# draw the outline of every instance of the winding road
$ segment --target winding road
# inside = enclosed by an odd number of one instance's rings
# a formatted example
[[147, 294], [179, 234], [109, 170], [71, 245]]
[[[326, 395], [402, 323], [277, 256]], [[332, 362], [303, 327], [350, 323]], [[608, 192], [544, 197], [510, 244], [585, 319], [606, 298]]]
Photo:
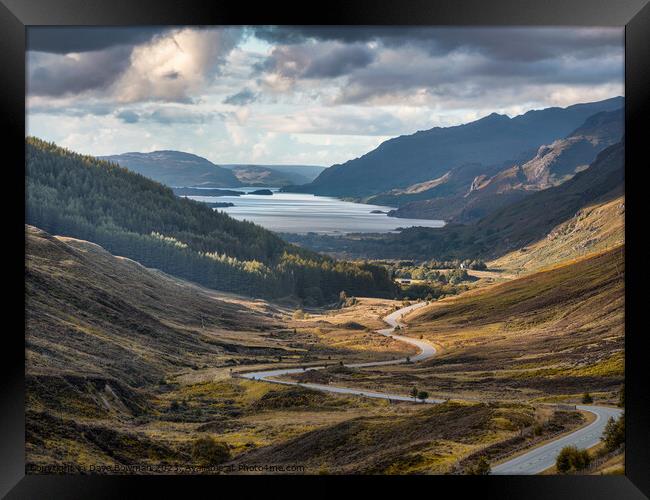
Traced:
[[[249, 379], [287, 385], [294, 385], [332, 393], [358, 395], [368, 397], [401, 401], [413, 401], [412, 397], [396, 394], [377, 392], [366, 390], [311, 383], [303, 383], [285, 380], [278, 380], [276, 377], [312, 370], [323, 370], [325, 365], [305, 368], [290, 368], [243, 373], [238, 376]], [[391, 328], [379, 329], [377, 333], [415, 346], [420, 349], [420, 353], [410, 358], [411, 362], [421, 361], [432, 357], [436, 354], [436, 349], [426, 341], [394, 334], [395, 328], [400, 324], [399, 319], [404, 315], [427, 304], [423, 301], [397, 310], [382, 318]], [[360, 368], [400, 364], [407, 362], [406, 358], [376, 362], [356, 363], [343, 365], [352, 368]], [[446, 400], [428, 398], [423, 402], [432, 404], [441, 403]]]
[[[491, 473], [495, 475], [526, 475], [537, 474], [553, 466], [557, 455], [563, 447], [571, 445], [584, 449], [598, 444], [609, 417], [617, 418], [622, 413], [621, 409], [610, 407], [576, 405], [577, 409], [593, 413], [597, 418], [586, 426], [493, 467]], [[344, 387], [321, 384], [296, 382], [276, 379], [280, 376], [304, 372], [303, 368], [286, 368], [244, 373], [237, 375], [243, 378], [279, 384], [299, 386], [330, 393], [347, 394], [399, 401], [413, 401], [412, 397], [401, 395]], [[411, 362], [421, 361], [435, 356], [436, 350], [429, 342], [395, 334], [395, 328], [399, 325], [402, 316], [425, 305], [427, 302], [421, 302], [397, 310], [383, 318], [390, 328], [376, 330], [380, 334], [415, 346], [420, 349], [419, 354], [410, 358]], [[352, 368], [360, 368], [400, 364], [406, 362], [407, 357], [394, 360], [349, 364], [343, 365]], [[442, 403], [446, 400], [430, 398], [422, 402], [432, 404]], [[306, 370], [322, 370], [327, 366], [306, 367]]]
[[588, 425], [560, 438], [533, 449], [519, 456], [492, 467], [491, 474], [498, 475], [527, 475], [538, 474], [555, 465], [557, 455], [563, 447], [573, 445], [580, 449], [587, 449], [599, 443], [604, 429], [610, 417], [617, 418], [621, 415], [622, 409], [610, 407], [575, 405], [577, 409], [590, 412], [596, 415], [596, 419]]

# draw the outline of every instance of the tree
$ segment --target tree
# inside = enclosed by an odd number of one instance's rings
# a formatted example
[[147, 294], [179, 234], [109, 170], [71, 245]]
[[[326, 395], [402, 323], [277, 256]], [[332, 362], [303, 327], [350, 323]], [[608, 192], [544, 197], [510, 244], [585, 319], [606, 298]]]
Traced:
[[414, 399], [414, 401], [417, 399], [419, 392], [417, 388], [417, 387], [414, 386], [411, 390], [410, 393], [411, 397], [415, 398]]
[[301, 309], [297, 309], [293, 314], [293, 319], [304, 319], [305, 317], [305, 312]]
[[609, 418], [601, 438], [604, 444], [606, 451], [609, 452], [613, 451], [621, 445], [625, 443], [625, 419], [624, 414], [617, 420], [615, 420], [611, 417]]
[[583, 404], [589, 404], [593, 403], [593, 399], [591, 395], [587, 392], [586, 392], [583, 394], [582, 401]]
[[491, 467], [489, 462], [487, 458], [483, 455], [479, 459], [477, 463], [473, 466], [469, 468], [467, 472], [472, 475], [489, 475], [491, 471]]
[[565, 474], [570, 472], [583, 470], [588, 467], [591, 461], [591, 458], [586, 450], [580, 450], [575, 446], [566, 446], [561, 450], [556, 459], [556, 467], [559, 472]]
[[619, 397], [618, 406], [620, 407], [624, 407], [625, 405], [625, 385], [624, 383], [621, 387], [621, 388], [619, 391]]
[[429, 396], [429, 393], [425, 391], [419, 391], [417, 395], [417, 398], [421, 400], [424, 404], [424, 402]]
[[192, 458], [198, 463], [205, 465], [215, 465], [220, 464], [230, 459], [230, 452], [227, 444], [215, 440], [211, 437], [207, 436], [198, 438], [194, 443], [192, 447]]

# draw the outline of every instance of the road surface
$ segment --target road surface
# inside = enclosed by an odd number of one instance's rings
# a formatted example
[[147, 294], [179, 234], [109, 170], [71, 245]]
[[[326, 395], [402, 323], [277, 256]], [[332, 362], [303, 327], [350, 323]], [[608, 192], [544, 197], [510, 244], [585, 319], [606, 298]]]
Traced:
[[[617, 418], [623, 412], [619, 408], [577, 405], [577, 409], [588, 411], [596, 415], [596, 419], [592, 423], [558, 439], [534, 449], [519, 456], [493, 467], [491, 473], [495, 475], [526, 475], [537, 474], [555, 465], [556, 456], [564, 446], [574, 445], [581, 449], [588, 448], [595, 445], [599, 442], [605, 426], [610, 416]], [[331, 393], [346, 394], [399, 401], [413, 401], [412, 397], [396, 394], [385, 393], [353, 388], [311, 383], [302, 383], [285, 380], [279, 380], [275, 377], [303, 372], [303, 368], [285, 368], [281, 369], [245, 373], [238, 375], [244, 378], [286, 385], [294, 385]], [[424, 306], [427, 302], [421, 302], [400, 309], [382, 318], [391, 327], [377, 330], [377, 333], [415, 346], [420, 349], [419, 354], [410, 358], [411, 362], [421, 361], [433, 357], [436, 353], [436, 348], [426, 341], [395, 334], [395, 328], [400, 322], [401, 317], [415, 309]], [[398, 364], [406, 362], [406, 357], [395, 360], [348, 364], [344, 366], [354, 368], [372, 367]], [[445, 402], [445, 400], [430, 398], [423, 402], [433, 404]], [[322, 370], [326, 366], [308, 367], [306, 370]]]
[[577, 405], [576, 409], [587, 411], [596, 415], [596, 420], [572, 433], [530, 451], [524, 454], [493, 467], [491, 473], [495, 475], [526, 475], [537, 474], [555, 465], [556, 458], [562, 448], [566, 446], [573, 445], [581, 449], [589, 448], [599, 443], [608, 419], [612, 417], [616, 420], [621, 414], [623, 410], [616, 408], [595, 406]]
[[[401, 401], [413, 401], [412, 397], [403, 395], [371, 391], [367, 390], [312, 383], [302, 383], [284, 380], [278, 380], [277, 377], [285, 375], [300, 373], [304, 371], [302, 368], [284, 368], [286, 369], [269, 370], [254, 372], [250, 372], [239, 375], [244, 378], [288, 385], [294, 385], [332, 393], [358, 395], [368, 397]], [[377, 333], [418, 347], [421, 351], [416, 355], [410, 358], [411, 362], [421, 361], [433, 357], [436, 353], [436, 349], [426, 341], [394, 334], [395, 328], [400, 322], [400, 317], [426, 304], [426, 302], [420, 302], [400, 309], [382, 318], [391, 328], [379, 329]], [[352, 368], [360, 368], [391, 365], [407, 362], [406, 357], [394, 360], [349, 364], [343, 365]], [[445, 400], [430, 398], [423, 401], [425, 403], [433, 404], [445, 402]], [[306, 371], [313, 370], [323, 370], [325, 366], [308, 367]]]

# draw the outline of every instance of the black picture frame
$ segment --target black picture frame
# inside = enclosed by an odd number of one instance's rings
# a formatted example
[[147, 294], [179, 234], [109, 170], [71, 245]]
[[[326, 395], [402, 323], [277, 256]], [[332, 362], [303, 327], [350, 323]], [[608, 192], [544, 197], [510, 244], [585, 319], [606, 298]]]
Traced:
[[[4, 202], [5, 269], [7, 306], [2, 339], [1, 413], [0, 494], [9, 498], [101, 498], [135, 496], [141, 487], [152, 493], [162, 489], [165, 499], [179, 492], [189, 495], [188, 486], [208, 488], [213, 494], [224, 493], [223, 485], [242, 487], [242, 477], [25, 476], [24, 425], [24, 351], [24, 266], [24, 221], [19, 221], [18, 208], [22, 202], [24, 216], [25, 28], [31, 25], [252, 25], [256, 24], [453, 25], [496, 25], [625, 26], [626, 228], [626, 260], [629, 271], [626, 275], [626, 364], [626, 476], [503, 476], [471, 477], [463, 476], [324, 478], [301, 478], [306, 483], [319, 481], [322, 488], [334, 480], [338, 489], [354, 486], [381, 490], [385, 494], [429, 494], [439, 496], [445, 490], [453, 491], [456, 498], [471, 491], [483, 498], [541, 498], [604, 499], [643, 498], [650, 495], [650, 386], [645, 364], [642, 285], [647, 282], [641, 256], [642, 195], [649, 166], [645, 152], [644, 121], [650, 114], [650, 7], [647, 0], [547, 0], [543, 1], [503, 0], [495, 1], [467, 0], [446, 1], [420, 0], [385, 1], [371, 0], [331, 0], [321, 3], [266, 2], [253, 5], [230, 1], [118, 0], [0, 0], [0, 104], [2, 111], [0, 123], [4, 139], [4, 178], [8, 181]], [[296, 487], [296, 477], [245, 477], [247, 493], [251, 487], [266, 487], [272, 483], [288, 495], [304, 493], [306, 489]]]

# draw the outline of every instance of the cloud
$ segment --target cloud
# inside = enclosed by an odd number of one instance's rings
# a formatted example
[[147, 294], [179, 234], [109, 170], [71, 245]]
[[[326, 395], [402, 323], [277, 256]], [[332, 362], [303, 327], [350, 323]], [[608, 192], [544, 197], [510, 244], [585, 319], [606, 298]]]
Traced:
[[255, 36], [274, 44], [295, 45], [315, 40], [329, 42], [336, 41], [344, 43], [377, 42], [386, 47], [417, 46], [437, 55], [460, 50], [482, 53], [494, 58], [510, 60], [538, 60], [570, 53], [602, 54], [603, 50], [619, 50], [623, 44], [623, 28], [539, 27], [401, 27], [371, 26], [357, 27], [335, 26], [293, 26], [289, 27], [259, 27], [255, 29]]
[[[241, 39], [243, 31], [239, 28], [211, 29], [183, 28], [156, 32], [156, 36], [150, 35], [148, 41], [135, 45], [128, 44], [139, 38], [133, 34], [120, 43], [120, 34], [132, 32], [119, 29], [109, 37], [107, 31], [102, 31], [106, 36], [102, 43], [91, 37], [93, 47], [105, 46], [99, 50], [61, 53], [28, 51], [28, 91], [30, 95], [58, 97], [87, 94], [94, 98], [105, 98], [121, 103], [148, 101], [189, 102], [206, 88], [225, 62], [228, 55]], [[81, 46], [84, 38], [72, 43], [66, 48]], [[72, 35], [77, 31], [64, 29]]]
[[239, 29], [227, 29], [199, 30], [188, 28], [172, 32], [162, 37], [158, 37], [149, 43], [135, 47], [131, 55], [129, 67], [115, 83], [115, 96], [118, 101], [124, 103], [151, 100], [178, 102], [191, 102], [192, 96], [199, 93], [218, 72], [219, 68], [225, 61], [227, 56], [240, 40], [243, 32]]
[[239, 106], [243, 106], [249, 104], [253, 102], [257, 99], [257, 94], [248, 88], [245, 88], [235, 94], [229, 96], [225, 99], [223, 101], [224, 104], [229, 104]]
[[329, 98], [329, 104], [399, 104], [405, 101], [416, 105], [431, 104], [448, 96], [454, 98], [489, 98], [490, 93], [505, 87], [559, 85], [571, 84], [582, 87], [622, 82], [623, 54], [623, 30], [619, 28], [539, 28], [356, 27], [257, 28], [256, 36], [277, 44], [265, 60], [255, 66], [261, 86], [276, 93], [295, 93], [310, 86], [326, 89], [329, 80], [344, 78], [343, 83], [337, 83], [337, 95]]
[[491, 58], [479, 53], [457, 52], [442, 56], [426, 55], [421, 48], [405, 47], [384, 50], [376, 63], [366, 68], [360, 69], [350, 74], [346, 85], [342, 86], [334, 101], [338, 104], [365, 103], [371, 104], [412, 102], [417, 105], [463, 99], [466, 105], [476, 105], [478, 100], [487, 100], [495, 106], [494, 95], [511, 91], [511, 97], [516, 98], [516, 92], [524, 93], [526, 89], [536, 87], [543, 96], [545, 87], [564, 85], [572, 85], [584, 88], [615, 83], [622, 87], [623, 79], [623, 54], [621, 45], [619, 53], [611, 56], [601, 55], [591, 58], [580, 58], [564, 55], [555, 58], [538, 61], [508, 61]]
[[154, 122], [165, 125], [188, 124], [201, 124], [209, 122], [216, 117], [223, 118], [227, 116], [222, 113], [214, 113], [202, 112], [192, 109], [176, 106], [165, 106], [139, 111], [131, 110], [127, 109], [116, 112], [115, 116], [124, 123], [132, 124], [144, 121]]
[[334, 78], [345, 75], [359, 68], [365, 67], [372, 63], [376, 57], [376, 53], [370, 48], [364, 45], [346, 45], [339, 43], [308, 43], [303, 45], [288, 45], [275, 47], [270, 56], [262, 63], [257, 65], [256, 69], [260, 72], [274, 73], [286, 78], [294, 79], [301, 78], [311, 79], [326, 78]]
[[130, 123], [128, 124], [136, 123], [139, 121], [140, 117], [137, 113], [134, 112], [129, 110], [119, 112], [115, 116], [125, 123]]
[[90, 91], [106, 90], [115, 82], [121, 73], [125, 71], [129, 64], [130, 47], [115, 47], [110, 49], [92, 52], [87, 52], [62, 55], [38, 52], [29, 52], [27, 56], [28, 84], [27, 89], [29, 94], [35, 96], [47, 96], [58, 97], [70, 94], [80, 94]]
[[51, 53], [62, 54], [98, 51], [117, 46], [132, 46], [150, 41], [154, 37], [169, 30], [169, 27], [156, 27], [152, 26], [134, 27], [66, 27], [28, 26], [26, 32], [26, 50], [31, 51], [37, 51]]

